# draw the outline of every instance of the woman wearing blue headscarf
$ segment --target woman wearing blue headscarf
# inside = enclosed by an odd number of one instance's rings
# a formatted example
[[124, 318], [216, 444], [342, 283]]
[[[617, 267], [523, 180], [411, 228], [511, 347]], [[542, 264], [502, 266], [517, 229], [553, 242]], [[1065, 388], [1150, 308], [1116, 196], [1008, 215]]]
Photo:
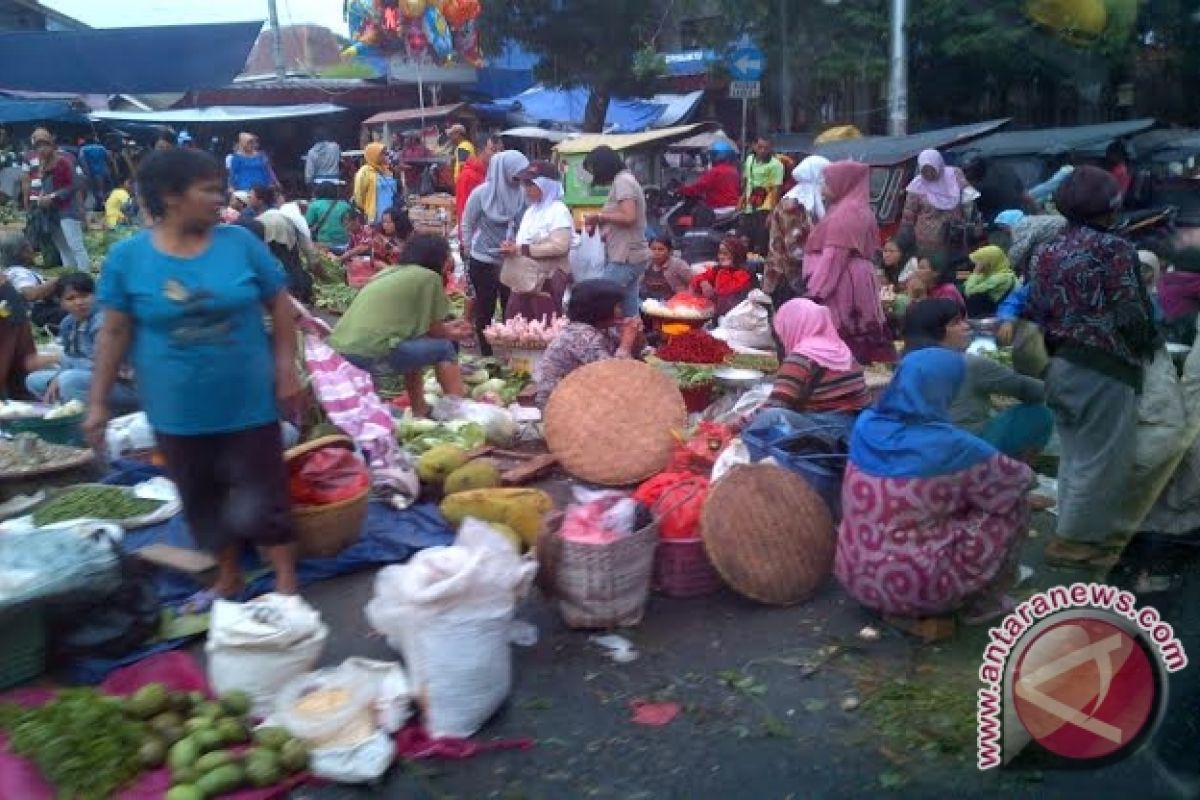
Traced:
[[853, 431], [842, 496], [843, 518], [839, 529], [835, 570], [840, 582], [861, 604], [885, 614], [906, 617], [940, 616], [959, 612], [968, 624], [983, 622], [1007, 613], [1014, 604], [1005, 594], [1016, 576], [1021, 542], [1029, 521], [1025, 495], [1035, 479], [1031, 469], [950, 422], [950, 406], [965, 378], [964, 356], [945, 348], [930, 348], [907, 355], [877, 406], [861, 413]]

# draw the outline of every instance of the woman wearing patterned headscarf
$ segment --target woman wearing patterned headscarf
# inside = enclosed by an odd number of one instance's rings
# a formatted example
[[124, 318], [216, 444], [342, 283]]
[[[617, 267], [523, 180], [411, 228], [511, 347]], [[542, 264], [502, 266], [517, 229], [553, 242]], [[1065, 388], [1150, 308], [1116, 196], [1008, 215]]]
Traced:
[[1059, 504], [1056, 540], [1045, 548], [1048, 562], [1080, 566], [1102, 562], [1106, 556], [1105, 540], [1110, 534], [1134, 461], [1138, 410], [1137, 392], [1141, 391], [1145, 364], [1153, 357], [1157, 339], [1150, 300], [1141, 279], [1138, 256], [1133, 244], [1109, 232], [1122, 199], [1118, 182], [1106, 171], [1085, 165], [1076, 169], [1056, 191], [1055, 204], [1068, 222], [1062, 235], [1036, 252], [1030, 265], [1027, 315], [1042, 328], [1051, 360], [1045, 376], [1048, 404], [1055, 413], [1061, 444]]
[[795, 184], [785, 195], [769, 218], [769, 246], [763, 281], [763, 290], [770, 294], [777, 309], [797, 294], [805, 247], [809, 233], [825, 213], [823, 194], [824, 184], [823, 174], [830, 161], [822, 156], [808, 156], [791, 172]]

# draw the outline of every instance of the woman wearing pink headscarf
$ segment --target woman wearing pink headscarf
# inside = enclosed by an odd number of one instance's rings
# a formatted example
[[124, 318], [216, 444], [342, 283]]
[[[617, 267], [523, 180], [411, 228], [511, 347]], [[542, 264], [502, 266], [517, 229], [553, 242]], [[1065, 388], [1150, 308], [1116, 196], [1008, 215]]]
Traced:
[[829, 165], [824, 172], [827, 214], [812, 230], [806, 243], [803, 271], [807, 298], [828, 308], [837, 332], [860, 364], [879, 362], [890, 363], [896, 361], [896, 354], [887, 320], [879, 298], [880, 287], [871, 258], [879, 247], [879, 231], [870, 202], [869, 166], [858, 162], [842, 161]]
[[936, 150], [929, 149], [921, 152], [918, 158], [918, 175], [908, 184], [904, 209], [902, 213], [901, 228], [911, 229], [914, 233], [919, 253], [929, 255], [946, 251], [949, 239], [949, 226], [965, 222], [966, 216], [963, 204], [963, 192], [970, 186], [959, 168], [947, 167], [941, 154]]
[[862, 369], [847, 345], [838, 334], [829, 309], [804, 298], [796, 298], [785, 303], [775, 315], [774, 328], [785, 356], [777, 373], [774, 385], [766, 406], [797, 412], [821, 412], [856, 413], [869, 405], [870, 401]]

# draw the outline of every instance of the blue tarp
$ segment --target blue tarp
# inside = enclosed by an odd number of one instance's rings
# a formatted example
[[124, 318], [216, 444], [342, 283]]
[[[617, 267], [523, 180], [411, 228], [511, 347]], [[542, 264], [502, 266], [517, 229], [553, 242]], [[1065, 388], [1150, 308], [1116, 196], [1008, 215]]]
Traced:
[[[589, 95], [588, 90], [582, 88], [559, 90], [536, 87], [518, 95], [499, 99], [489, 104], [481, 104], [474, 106], [480, 114], [505, 116], [510, 125], [541, 125], [546, 122], [577, 126], [582, 124]], [[644, 131], [652, 126], [666, 110], [667, 105], [636, 99], [613, 98], [609, 105], [606, 117], [606, 132], [629, 133]]]
[[120, 94], [182, 92], [228, 86], [241, 71], [262, 27], [260, 22], [42, 32], [0, 32], [0, 82], [6, 88], [30, 91]]
[[0, 124], [14, 124], [28, 122], [69, 122], [88, 124], [87, 117], [73, 109], [67, 101], [47, 101], [0, 98]]
[[477, 81], [474, 91], [480, 96], [486, 98], [499, 98], [510, 97], [525, 91], [534, 85], [533, 70], [539, 60], [537, 56], [529, 53], [516, 44], [508, 42], [497, 56], [487, 58], [487, 65], [477, 70]]
[[[401, 511], [384, 502], [371, 502], [361, 539], [334, 558], [299, 561], [297, 572], [302, 585], [377, 566], [405, 562], [421, 549], [451, 544], [455, 535], [434, 504], [420, 504]], [[88, 659], [72, 665], [65, 671], [70, 680], [79, 683], [98, 683], [112, 671], [157, 653], [183, 646], [188, 639], [154, 643], [118, 659]], [[196, 548], [181, 514], [165, 523], [131, 531], [126, 534], [123, 545], [124, 551], [133, 552], [151, 544], [167, 544], [192, 549]], [[174, 607], [181, 604], [202, 587], [183, 573], [160, 568], [154, 578], [163, 607]], [[274, 584], [273, 572], [262, 573], [262, 564], [254, 551], [247, 549], [243, 559], [243, 568], [247, 574], [258, 571], [259, 575], [248, 582], [242, 598], [248, 599], [270, 591]], [[140, 464], [118, 462], [117, 470], [104, 481], [119, 485], [134, 485], [161, 474], [160, 470]]]

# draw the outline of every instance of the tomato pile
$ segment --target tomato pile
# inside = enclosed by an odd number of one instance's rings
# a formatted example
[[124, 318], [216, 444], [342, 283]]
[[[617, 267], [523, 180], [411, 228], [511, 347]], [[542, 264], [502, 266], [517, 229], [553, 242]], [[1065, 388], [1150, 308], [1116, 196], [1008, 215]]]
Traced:
[[733, 352], [727, 344], [700, 330], [695, 330], [681, 335], [672, 337], [656, 351], [656, 355], [664, 361], [698, 364], [720, 364]]

